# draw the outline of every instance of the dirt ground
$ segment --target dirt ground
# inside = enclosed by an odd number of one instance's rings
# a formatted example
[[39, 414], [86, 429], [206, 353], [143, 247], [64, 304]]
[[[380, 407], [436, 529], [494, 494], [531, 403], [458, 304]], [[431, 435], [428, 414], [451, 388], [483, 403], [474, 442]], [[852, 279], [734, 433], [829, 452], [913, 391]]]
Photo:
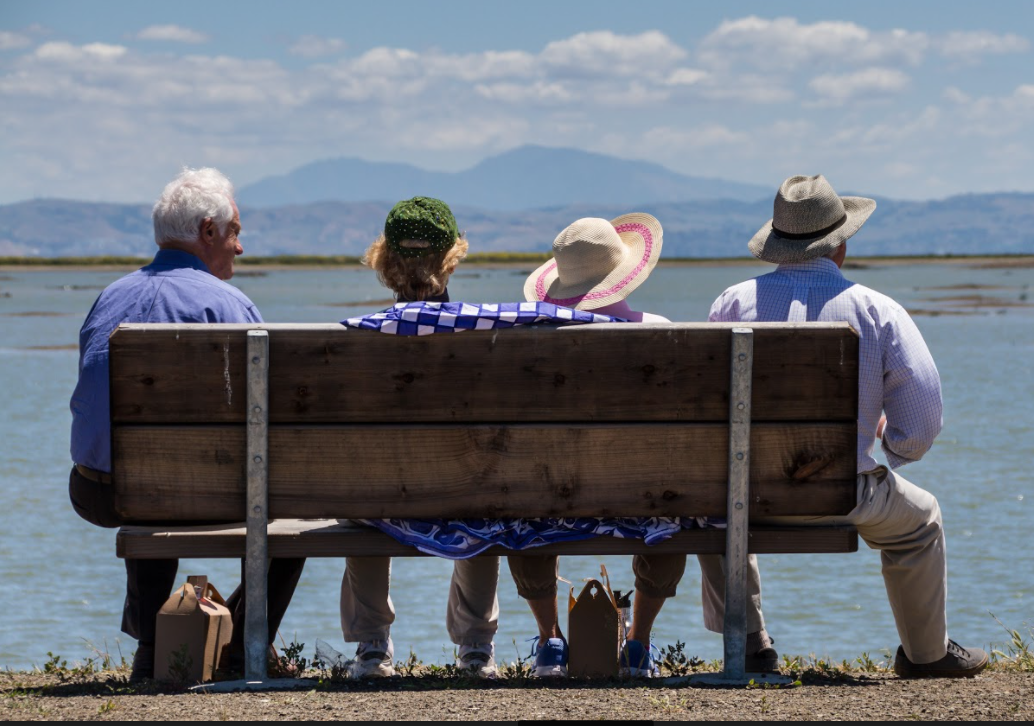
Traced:
[[311, 682], [303, 689], [221, 694], [203, 693], [150, 682], [140, 686], [129, 686], [125, 671], [99, 674], [0, 672], [0, 720], [342, 720], [638, 720], [1034, 720], [1034, 673], [994, 668], [973, 679], [908, 681], [886, 671], [803, 674], [799, 685], [770, 688], [671, 687], [659, 681], [609, 681], [546, 683], [516, 677], [489, 682], [463, 678], [434, 676], [408, 677], [369, 682]]

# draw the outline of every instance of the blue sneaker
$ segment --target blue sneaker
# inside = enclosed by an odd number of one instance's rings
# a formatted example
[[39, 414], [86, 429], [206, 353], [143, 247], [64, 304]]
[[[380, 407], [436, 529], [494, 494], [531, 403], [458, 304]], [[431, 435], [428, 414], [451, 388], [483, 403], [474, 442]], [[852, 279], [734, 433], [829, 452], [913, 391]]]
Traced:
[[660, 673], [652, 658], [651, 647], [644, 646], [641, 642], [633, 640], [627, 640], [622, 649], [619, 661], [619, 672], [621, 676], [648, 678], [659, 677]]
[[550, 638], [544, 644], [540, 642], [540, 638], [536, 637], [532, 652], [535, 659], [532, 676], [539, 678], [566, 678], [568, 674], [568, 644], [564, 638]]

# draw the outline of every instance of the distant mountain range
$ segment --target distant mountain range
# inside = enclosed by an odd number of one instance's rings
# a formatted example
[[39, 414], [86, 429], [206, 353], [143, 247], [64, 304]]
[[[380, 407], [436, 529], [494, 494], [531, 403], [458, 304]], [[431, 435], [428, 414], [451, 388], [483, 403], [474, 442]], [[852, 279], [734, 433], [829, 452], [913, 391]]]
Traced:
[[282, 176], [273, 176], [237, 190], [239, 203], [260, 208], [328, 201], [395, 201], [419, 195], [441, 198], [451, 205], [505, 211], [566, 206], [579, 203], [640, 205], [645, 203], [678, 202], [718, 199], [753, 201], [772, 197], [772, 190], [762, 186], [683, 175], [653, 163], [621, 159], [574, 149], [524, 146], [484, 160], [470, 169], [453, 173], [428, 171], [404, 164], [371, 162], [353, 158], [341, 158], [310, 163]]
[[[572, 221], [587, 216], [611, 218], [632, 210], [653, 213], [664, 226], [664, 257], [747, 257], [747, 241], [772, 214], [772, 200], [750, 202], [716, 200], [632, 205], [584, 204], [525, 211], [493, 211], [460, 206], [453, 206], [460, 228], [466, 231], [472, 251], [548, 252], [555, 236]], [[879, 199], [877, 210], [852, 242], [851, 256], [1006, 254], [1034, 254], [1034, 194], [963, 195], [938, 201], [910, 202]], [[0, 206], [0, 256], [81, 256], [114, 255], [149, 256], [155, 249], [148, 205], [97, 204], [56, 200], [36, 200]], [[270, 208], [241, 206], [244, 251], [250, 255], [308, 254], [313, 255], [359, 255], [381, 230], [390, 202], [323, 202]]]
[[[664, 226], [664, 257], [747, 257], [746, 243], [771, 215], [774, 188], [682, 176], [658, 165], [572, 150], [527, 146], [488, 159], [466, 171], [454, 173], [429, 172], [404, 165], [340, 159], [310, 164], [281, 177], [272, 177], [238, 190], [246, 255], [359, 255], [380, 231], [391, 204], [417, 194], [440, 197], [450, 204], [474, 251], [546, 252], [559, 231], [581, 216], [612, 218], [633, 210], [654, 214]], [[939, 201], [911, 202], [883, 199], [851, 249], [852, 255], [1034, 254], [1034, 194], [1007, 193], [958, 196]], [[149, 205], [97, 203], [44, 199], [0, 206], [0, 256], [54, 256], [149, 255], [154, 248]]]

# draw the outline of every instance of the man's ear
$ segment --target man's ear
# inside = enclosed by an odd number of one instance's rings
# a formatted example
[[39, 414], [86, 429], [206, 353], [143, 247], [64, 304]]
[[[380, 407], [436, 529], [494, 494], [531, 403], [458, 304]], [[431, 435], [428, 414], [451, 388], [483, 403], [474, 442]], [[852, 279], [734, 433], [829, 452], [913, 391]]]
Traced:
[[216, 227], [212, 218], [206, 217], [202, 222], [200, 227], [199, 234], [200, 241], [204, 243], [210, 243], [214, 241], [216, 236]]

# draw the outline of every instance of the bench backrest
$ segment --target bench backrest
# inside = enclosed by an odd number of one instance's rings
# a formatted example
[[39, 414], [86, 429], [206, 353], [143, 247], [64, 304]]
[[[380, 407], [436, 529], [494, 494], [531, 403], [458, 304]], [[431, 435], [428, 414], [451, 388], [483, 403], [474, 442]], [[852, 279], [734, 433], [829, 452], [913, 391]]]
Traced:
[[[231, 521], [244, 519], [246, 480], [246, 332], [257, 328], [269, 331], [269, 515], [274, 518], [725, 515], [728, 469], [731, 325], [702, 323], [522, 327], [407, 338], [325, 324], [208, 325], [196, 324], [121, 325], [110, 338], [111, 406], [116, 506], [127, 521]], [[810, 515], [847, 513], [855, 504], [858, 338], [848, 324], [754, 324], [753, 379], [750, 469], [750, 515]]]

